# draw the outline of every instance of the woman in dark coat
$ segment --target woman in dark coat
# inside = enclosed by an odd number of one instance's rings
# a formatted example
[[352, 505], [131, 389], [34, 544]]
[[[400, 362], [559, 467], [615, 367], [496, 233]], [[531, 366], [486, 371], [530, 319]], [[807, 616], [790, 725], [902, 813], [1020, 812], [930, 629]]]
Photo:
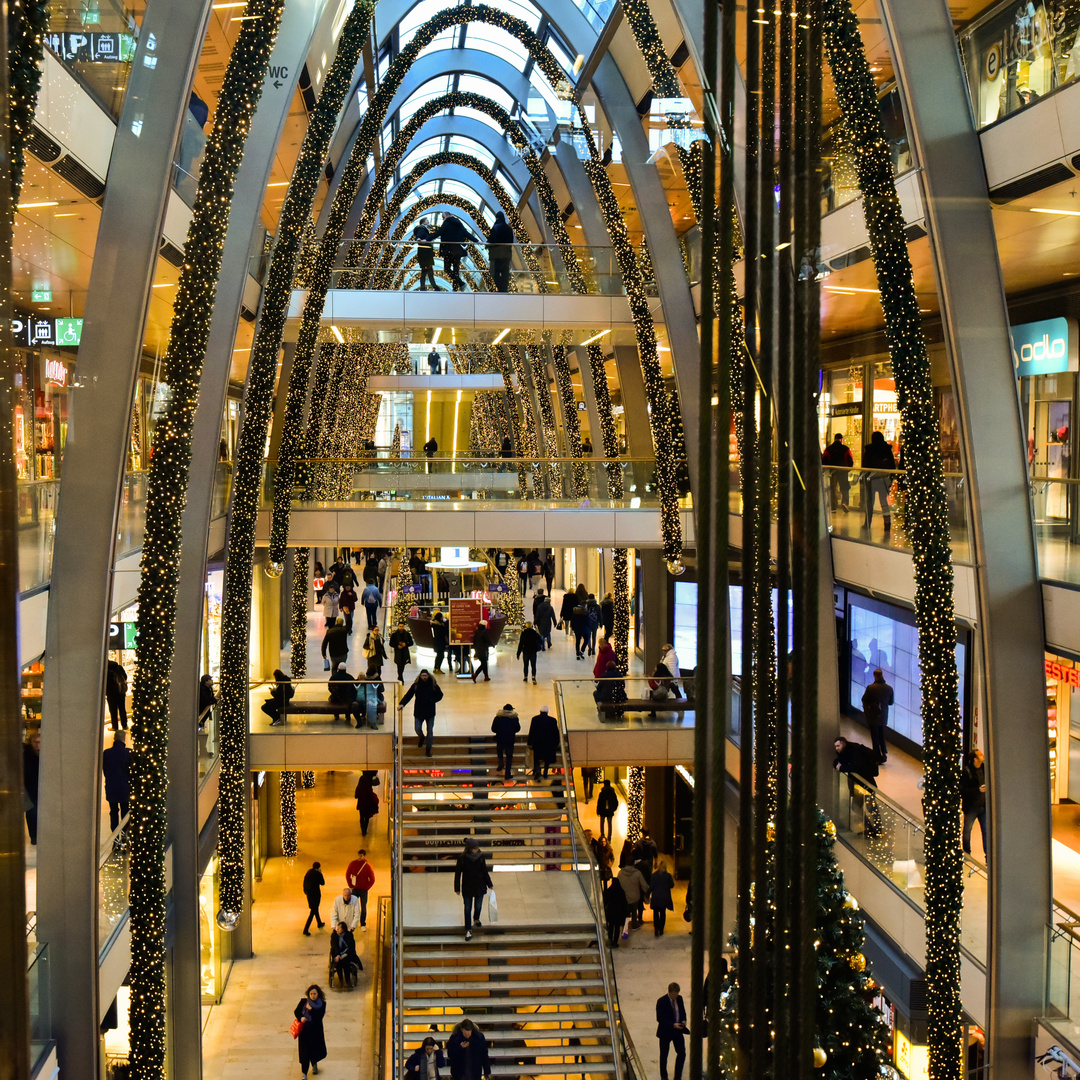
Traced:
[[559, 616], [559, 620], [565, 631], [565, 635], [569, 637], [572, 629], [571, 624], [572, 612], [576, 602], [574, 592], [568, 589], [564, 594], [562, 598]]
[[485, 681], [490, 681], [488, 670], [488, 657], [490, 645], [487, 635], [488, 628], [486, 620], [481, 620], [478, 624], [472, 640], [472, 646], [477, 662], [472, 674], [472, 682], [476, 682], [478, 676], [483, 673]]
[[662, 860], [657, 870], [652, 876], [651, 880], [649, 905], [653, 913], [654, 935], [658, 937], [663, 935], [666, 921], [666, 914], [668, 910], [674, 910], [672, 895], [674, 880], [666, 868], [666, 864]]
[[614, 879], [604, 892], [603, 899], [605, 915], [608, 924], [609, 940], [611, 948], [618, 947], [620, 934], [630, 910], [624, 890], [618, 880]]
[[427, 1036], [421, 1046], [406, 1060], [406, 1077], [410, 1080], [428, 1080], [428, 1058], [434, 1058], [435, 1074], [435, 1080], [439, 1079], [439, 1070], [445, 1068], [446, 1062], [443, 1050], [439, 1047], [434, 1038]]
[[300, 1063], [305, 1080], [308, 1074], [309, 1064], [314, 1073], [318, 1073], [318, 1062], [323, 1060], [327, 1055], [323, 1024], [326, 1008], [325, 994], [317, 984], [312, 984], [294, 1010], [294, 1016], [303, 1022], [297, 1040]]
[[355, 790], [355, 797], [357, 801], [357, 807], [359, 814], [362, 835], [366, 836], [371, 818], [379, 812], [379, 797], [373, 788], [373, 778], [366, 772], [362, 773]]

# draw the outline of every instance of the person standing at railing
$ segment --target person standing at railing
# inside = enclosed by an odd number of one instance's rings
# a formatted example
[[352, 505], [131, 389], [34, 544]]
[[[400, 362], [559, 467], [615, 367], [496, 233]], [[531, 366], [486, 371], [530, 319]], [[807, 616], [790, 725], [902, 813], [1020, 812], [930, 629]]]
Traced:
[[825, 448], [822, 454], [822, 464], [831, 467], [827, 475], [830, 493], [830, 505], [833, 512], [841, 510], [845, 513], [849, 511], [849, 500], [850, 484], [847, 470], [854, 468], [854, 462], [850, 448], [843, 443], [843, 433], [836, 432], [832, 443]]
[[103, 751], [103, 766], [105, 797], [109, 805], [110, 823], [110, 831], [115, 832], [121, 820], [128, 815], [130, 799], [130, 767], [131, 751], [126, 744], [126, 734], [122, 730], [114, 734], [113, 745]]
[[430, 232], [425, 224], [419, 224], [414, 229], [412, 235], [416, 243], [416, 253], [417, 263], [420, 269], [420, 278], [419, 291], [426, 291], [425, 281], [430, 281], [431, 288], [436, 291], [441, 291], [436, 281], [434, 273], [434, 265], [435, 251]]
[[864, 475], [865, 501], [865, 529], [868, 533], [871, 528], [875, 498], [879, 500], [884, 522], [884, 536], [889, 537], [891, 530], [891, 509], [888, 503], [888, 495], [893, 477], [887, 472], [875, 472], [874, 470], [896, 471], [896, 463], [891, 446], [885, 441], [884, 434], [879, 430], [875, 430], [871, 437], [871, 442], [864, 447], [862, 462], [864, 469], [868, 470]]
[[465, 252], [465, 245], [474, 241], [475, 237], [459, 218], [449, 213], [444, 213], [440, 227], [429, 235], [431, 239], [440, 239], [440, 247], [439, 254], [443, 261], [443, 269], [452, 282], [454, 291], [464, 291], [464, 282], [460, 276], [460, 264]]
[[197, 730], [202, 732], [209, 717], [209, 712], [217, 702], [213, 687], [213, 677], [207, 673], [200, 678], [199, 687], [199, 697]]
[[430, 461], [438, 451], [438, 444], [436, 439], [433, 437], [423, 445], [423, 451], [425, 455]]
[[514, 239], [513, 230], [506, 221], [502, 211], [496, 213], [495, 218], [487, 237], [487, 245], [490, 270], [498, 292], [503, 293], [509, 292], [509, 281]]
[[855, 777], [860, 777], [872, 787], [878, 775], [879, 767], [876, 755], [871, 748], [860, 743], [852, 742], [841, 736], [834, 741], [836, 756], [834, 763], [834, 770], [848, 774], [849, 795], [854, 795]]

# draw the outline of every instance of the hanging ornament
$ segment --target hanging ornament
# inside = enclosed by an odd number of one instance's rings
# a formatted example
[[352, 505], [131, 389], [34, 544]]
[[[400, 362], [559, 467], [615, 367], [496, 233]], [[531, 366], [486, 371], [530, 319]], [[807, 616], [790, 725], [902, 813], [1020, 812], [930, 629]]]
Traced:
[[824, 827], [825, 834], [834, 839], [836, 835], [836, 825], [831, 821], [826, 821]]
[[284, 571], [284, 564], [279, 562], [269, 562], [264, 569], [267, 576], [273, 579], [276, 579], [281, 577]]
[[775, 837], [775, 823], [770, 820], [766, 826], [766, 832], [767, 840], [770, 842], [774, 841]]
[[851, 893], [846, 893], [843, 906], [847, 909], [854, 910], [859, 910], [859, 905], [857, 900]]
[[677, 577], [682, 575], [685, 571], [685, 566], [680, 556], [669, 560], [668, 559], [666, 564], [669, 573], [673, 576]]
[[858, 972], [862, 972], [866, 967], [866, 957], [861, 953], [856, 953], [851, 956], [848, 959], [849, 964], [852, 969]]
[[236, 930], [240, 919], [240, 912], [229, 912], [223, 908], [217, 913], [216, 922], [220, 929], [227, 932], [232, 932]]
[[824, 1049], [820, 1047], [815, 1047], [813, 1054], [814, 1068], [822, 1068], [825, 1064], [827, 1060], [827, 1055]]

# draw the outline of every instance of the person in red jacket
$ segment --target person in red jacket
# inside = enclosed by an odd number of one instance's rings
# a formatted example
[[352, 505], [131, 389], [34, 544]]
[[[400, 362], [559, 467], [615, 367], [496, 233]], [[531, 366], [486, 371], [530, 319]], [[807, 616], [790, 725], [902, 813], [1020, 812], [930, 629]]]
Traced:
[[366, 850], [362, 849], [358, 851], [358, 857], [349, 864], [346, 870], [346, 880], [354, 896], [358, 898], [360, 906], [360, 929], [366, 929], [366, 918], [368, 894], [375, 882], [375, 876], [373, 868], [366, 858]]

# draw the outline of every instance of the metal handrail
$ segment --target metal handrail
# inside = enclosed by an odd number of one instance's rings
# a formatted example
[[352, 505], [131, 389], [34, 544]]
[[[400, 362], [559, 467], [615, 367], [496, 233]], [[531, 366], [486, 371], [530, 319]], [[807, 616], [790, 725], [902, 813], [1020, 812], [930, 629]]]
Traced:
[[98, 868], [100, 870], [114, 853], [114, 845], [124, 831], [130, 819], [130, 812], [120, 820], [115, 830], [112, 831], [99, 849]]
[[[545, 456], [534, 461], [518, 457], [484, 456], [438, 452], [430, 458], [425, 455], [400, 455], [393, 458], [379, 458], [372, 455], [385, 452], [389, 454], [389, 447], [379, 447], [365, 456], [353, 457], [317, 457], [297, 458], [295, 464], [347, 464], [362, 465], [375, 463], [382, 464], [389, 462], [396, 464], [428, 464], [432, 462], [477, 463], [504, 464], [510, 461], [519, 461], [528, 466], [568, 463], [577, 465], [584, 464], [596, 465], [655, 464], [655, 456], [620, 456], [613, 458], [596, 457], [591, 455], [579, 457], [555, 456]], [[277, 459], [268, 458], [263, 460], [267, 466], [278, 464]]]
[[404, 1074], [404, 1043], [403, 958], [403, 860], [402, 855], [404, 807], [402, 799], [403, 793], [403, 710], [394, 708], [394, 786], [392, 802], [393, 816], [393, 842], [391, 851], [393, 887], [392, 894], [393, 914], [391, 932], [391, 946], [393, 953], [393, 983], [394, 1037], [392, 1078], [401, 1078]]
[[[821, 467], [825, 471], [851, 472], [868, 473], [886, 475], [906, 475], [910, 470], [905, 468], [889, 469], [876, 467], [856, 466], [836, 466], [823, 463]], [[966, 474], [958, 472], [943, 472], [943, 477], [951, 479], [964, 479]]]
[[596, 928], [609, 1030], [612, 1043], [616, 1080], [625, 1080], [622, 1058], [618, 1051], [617, 995], [613, 963], [605, 931], [603, 902], [599, 887], [599, 879], [589, 846], [585, 839], [577, 810], [573, 774], [573, 768], [565, 719], [560, 704], [561, 699], [557, 696], [556, 710], [565, 778], [568, 822], [575, 849], [583, 853], [589, 881], [588, 892], [581, 878], [580, 857], [575, 870], [579, 884], [593, 911]]

